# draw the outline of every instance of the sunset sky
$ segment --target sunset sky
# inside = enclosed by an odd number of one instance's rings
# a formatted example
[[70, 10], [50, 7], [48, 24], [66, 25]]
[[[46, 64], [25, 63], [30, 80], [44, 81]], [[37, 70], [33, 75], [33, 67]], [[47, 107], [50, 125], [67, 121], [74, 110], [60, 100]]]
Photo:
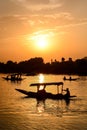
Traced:
[[0, 0], [0, 62], [7, 62], [8, 60], [17, 61], [17, 62], [30, 59], [31, 58], [37, 57], [41, 57], [47, 62], [53, 59], [60, 61], [62, 57], [65, 57], [66, 61], [70, 56], [73, 60], [87, 56], [87, 0]]

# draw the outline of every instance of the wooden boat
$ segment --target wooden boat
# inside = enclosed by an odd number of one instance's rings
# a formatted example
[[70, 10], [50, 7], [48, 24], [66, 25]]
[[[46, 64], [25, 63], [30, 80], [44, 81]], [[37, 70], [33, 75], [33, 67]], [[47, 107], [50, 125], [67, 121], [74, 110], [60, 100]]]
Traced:
[[13, 81], [20, 81], [24, 79], [21, 77], [21, 74], [11, 74], [9, 75], [5, 76], [7, 77], [1, 77], [4, 79], [8, 81], [8, 80]]
[[[64, 92], [63, 87], [63, 82], [51, 82], [47, 83], [34, 83], [29, 85], [32, 87], [36, 86], [37, 88], [37, 92], [33, 92], [20, 89], [15, 89], [18, 91], [26, 95], [31, 98], [35, 98], [39, 100], [48, 99], [46, 98], [51, 99], [65, 99], [65, 100], [69, 99], [73, 97], [77, 97], [75, 95], [71, 96], [67, 94], [63, 94], [63, 90]], [[45, 89], [47, 85], [48, 86], [51, 85], [54, 87], [57, 86], [57, 94], [53, 94], [48, 92], [47, 93]], [[60, 85], [61, 87], [62, 88], [59, 87]], [[60, 88], [60, 93], [59, 91]]]
[[72, 77], [68, 78], [64, 77], [63, 80], [66, 81], [67, 80], [71, 81], [75, 81], [79, 78], [70, 78]]

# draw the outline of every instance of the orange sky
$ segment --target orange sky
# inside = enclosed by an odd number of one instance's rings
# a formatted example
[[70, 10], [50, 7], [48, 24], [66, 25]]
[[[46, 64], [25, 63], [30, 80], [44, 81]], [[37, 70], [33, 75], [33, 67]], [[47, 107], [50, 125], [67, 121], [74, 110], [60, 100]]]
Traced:
[[43, 57], [46, 62], [52, 60], [50, 59], [59, 60], [63, 57], [65, 57], [66, 61], [70, 56], [74, 59], [86, 57], [87, 55], [87, 9], [86, 4], [87, 6], [87, 0], [72, 0], [74, 1], [66, 0], [15, 0], [2, 0], [4, 1], [0, 1], [0, 60], [1, 62], [5, 62], [9, 60], [16, 61], [26, 60], [35, 57]]

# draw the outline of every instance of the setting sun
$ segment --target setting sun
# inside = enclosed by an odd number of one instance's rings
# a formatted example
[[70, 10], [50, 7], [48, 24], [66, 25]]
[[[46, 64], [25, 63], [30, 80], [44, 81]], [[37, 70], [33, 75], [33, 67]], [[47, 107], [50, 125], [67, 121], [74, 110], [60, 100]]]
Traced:
[[37, 49], [42, 50], [46, 50], [49, 46], [49, 35], [47, 34], [36, 34], [32, 36], [31, 39], [33, 42], [36, 48]]
[[46, 48], [48, 43], [47, 42], [46, 36], [42, 35], [40, 35], [36, 37], [36, 46], [41, 49], [42, 49]]

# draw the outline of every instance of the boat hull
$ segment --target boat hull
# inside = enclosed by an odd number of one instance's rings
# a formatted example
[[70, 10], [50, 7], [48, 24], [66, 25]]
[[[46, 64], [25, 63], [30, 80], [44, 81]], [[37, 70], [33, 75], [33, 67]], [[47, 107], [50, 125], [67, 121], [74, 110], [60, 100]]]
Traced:
[[48, 99], [58, 99], [56, 100], [61, 99], [65, 99], [66, 100], [71, 98], [76, 97], [75, 95], [67, 97], [66, 95], [60, 94], [55, 94], [44, 92], [40, 92], [36, 93], [38, 92], [33, 92], [29, 91], [29, 92], [25, 90], [20, 89], [16, 89], [17, 91], [24, 94], [30, 98], [35, 98], [39, 100]]
[[2, 78], [8, 81], [10, 80], [11, 81], [20, 81], [24, 79], [20, 78], [10, 78], [4, 77]]
[[64, 81], [68, 80], [69, 81], [76, 81], [78, 79], [63, 79]]

